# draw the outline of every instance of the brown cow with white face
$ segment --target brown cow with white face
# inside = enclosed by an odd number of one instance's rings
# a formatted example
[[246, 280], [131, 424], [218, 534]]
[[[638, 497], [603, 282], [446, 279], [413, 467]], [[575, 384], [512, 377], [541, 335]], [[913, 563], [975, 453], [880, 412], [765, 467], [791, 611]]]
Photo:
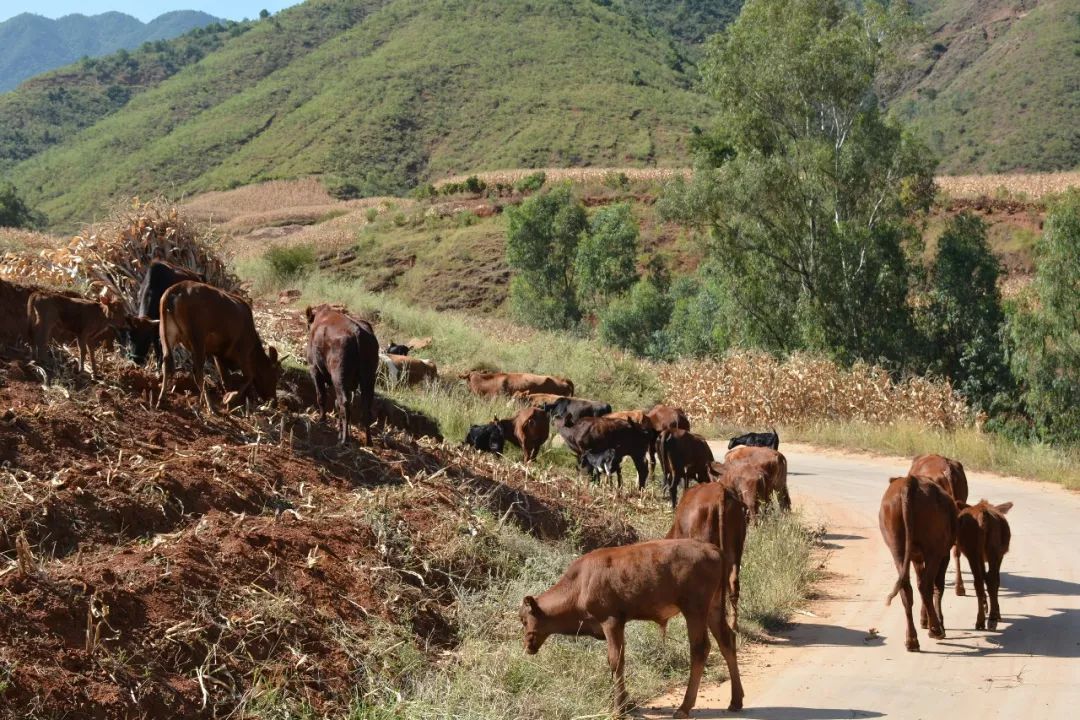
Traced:
[[893, 556], [898, 573], [898, 579], [887, 599], [887, 605], [899, 593], [902, 599], [907, 622], [906, 647], [909, 651], [919, 651], [919, 645], [912, 617], [913, 595], [909, 574], [911, 565], [915, 566], [918, 589], [922, 599], [921, 624], [933, 639], [943, 639], [945, 635], [941, 599], [949, 563], [949, 552], [955, 541], [957, 525], [957, 511], [953, 499], [936, 484], [924, 478], [906, 476], [891, 479], [881, 502], [879, 521], [881, 533]]
[[271, 347], [265, 352], [256, 329], [251, 308], [244, 300], [212, 286], [193, 281], [184, 281], [170, 287], [161, 297], [159, 308], [160, 319], [159, 330], [162, 349], [162, 379], [157, 405], [161, 405], [169, 388], [169, 376], [174, 370], [173, 354], [176, 347], [183, 346], [191, 353], [194, 378], [202, 399], [209, 410], [213, 412], [207, 392], [203, 368], [207, 358], [212, 356], [224, 383], [224, 368], [240, 370], [244, 383], [235, 391], [242, 398], [252, 387], [261, 399], [268, 401], [274, 399], [281, 370], [276, 349]]
[[[959, 504], [966, 504], [969, 493], [967, 478], [962, 464], [958, 461], [936, 454], [926, 454], [915, 457], [907, 475], [926, 478], [939, 486]], [[956, 571], [956, 580], [955, 591], [958, 596], [964, 596], [966, 592], [963, 582], [960, 559], [960, 549], [958, 545], [953, 548]]]
[[684, 699], [673, 717], [686, 718], [693, 707], [709, 652], [708, 633], [712, 633], [726, 662], [731, 682], [730, 710], [742, 709], [744, 695], [737, 664], [735, 636], [726, 618], [726, 599], [730, 570], [725, 554], [715, 545], [691, 539], [666, 539], [592, 551], [572, 562], [558, 582], [543, 594], [525, 597], [519, 611], [527, 654], [537, 654], [547, 637], [554, 634], [592, 637], [607, 640], [609, 666], [614, 678], [614, 706], [618, 715], [629, 705], [624, 681], [625, 659], [624, 625], [631, 620], [653, 621], [663, 626], [673, 617], [681, 613], [686, 620], [691, 656], [690, 676]]

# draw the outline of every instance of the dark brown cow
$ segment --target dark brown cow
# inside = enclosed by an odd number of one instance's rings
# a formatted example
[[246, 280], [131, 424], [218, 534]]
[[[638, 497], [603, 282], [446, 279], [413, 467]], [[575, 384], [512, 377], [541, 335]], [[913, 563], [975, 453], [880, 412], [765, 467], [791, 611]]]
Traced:
[[503, 433], [505, 440], [521, 448], [523, 453], [523, 460], [527, 463], [535, 458], [540, 448], [547, 440], [550, 430], [550, 418], [546, 412], [537, 408], [529, 407], [521, 410], [512, 418], [500, 420], [496, 419]]
[[366, 444], [371, 445], [370, 426], [373, 419], [373, 408], [376, 374], [379, 361], [378, 341], [370, 324], [353, 318], [342, 312], [327, 305], [305, 308], [305, 314], [310, 333], [307, 352], [309, 369], [316, 390], [316, 403], [320, 411], [320, 421], [325, 421], [327, 392], [332, 385], [335, 396], [335, 411], [338, 417], [340, 443], [345, 443], [348, 437], [349, 410], [354, 393], [359, 389], [362, 426]]
[[729, 586], [729, 595], [732, 608], [732, 628], [737, 631], [741, 565], [748, 524], [748, 509], [738, 495], [729, 488], [717, 483], [706, 483], [688, 490], [678, 504], [672, 526], [666, 537], [670, 539], [689, 538], [713, 544], [722, 550], [730, 567]]
[[648, 463], [648, 475], [651, 476], [654, 467], [657, 463], [657, 452], [656, 441], [658, 433], [654, 430], [652, 421], [648, 416], [646, 412], [642, 410], [631, 410], [627, 411], [618, 411], [609, 413], [604, 417], [628, 421], [643, 427], [649, 436], [648, 442], [649, 442], [647, 459]]
[[162, 348], [162, 379], [157, 405], [161, 405], [169, 388], [169, 376], [174, 370], [173, 350], [181, 345], [191, 353], [194, 379], [207, 408], [213, 411], [206, 389], [204, 366], [207, 357], [213, 357], [224, 383], [223, 365], [240, 371], [244, 382], [236, 392], [243, 398], [251, 387], [264, 400], [273, 400], [281, 370], [276, 349], [271, 347], [265, 353], [255, 326], [251, 308], [245, 301], [224, 291], [199, 282], [184, 281], [170, 287], [162, 296], [159, 307], [160, 318], [159, 331]]
[[625, 622], [638, 619], [664, 625], [680, 612], [686, 620], [691, 656], [690, 676], [683, 702], [673, 717], [686, 718], [693, 707], [710, 648], [707, 634], [712, 633], [725, 660], [731, 680], [730, 710], [742, 709], [744, 695], [737, 663], [734, 633], [726, 620], [726, 599], [730, 570], [724, 553], [715, 545], [691, 539], [667, 539], [596, 550], [574, 560], [557, 583], [539, 596], [525, 596], [519, 611], [527, 654], [537, 653], [549, 635], [589, 636], [607, 641], [609, 666], [614, 677], [614, 705], [618, 715], [629, 705], [624, 681], [625, 659]]
[[58, 331], [65, 331], [75, 337], [79, 351], [79, 373], [83, 372], [86, 354], [89, 353], [92, 375], [97, 376], [95, 353], [97, 346], [114, 335], [117, 330], [127, 327], [127, 315], [121, 303], [110, 301], [97, 301], [38, 291], [29, 296], [26, 307], [29, 340], [37, 363], [44, 366], [46, 351], [50, 341]]
[[892, 554], [898, 573], [898, 579], [886, 601], [887, 605], [899, 593], [902, 599], [907, 622], [906, 647], [909, 651], [919, 651], [919, 645], [912, 616], [913, 594], [910, 579], [910, 565], [914, 562], [919, 592], [922, 599], [921, 626], [929, 629], [929, 637], [942, 640], [945, 636], [941, 601], [949, 560], [949, 552], [956, 539], [957, 511], [953, 499], [936, 484], [926, 479], [908, 475], [891, 479], [881, 501], [879, 523], [882, 535]]
[[500, 395], [512, 395], [517, 392], [546, 393], [569, 396], [573, 395], [574, 385], [570, 380], [563, 378], [525, 373], [487, 372], [473, 371], [459, 376], [460, 379], [464, 380], [472, 393], [486, 397], [494, 397]]
[[[968, 483], [964, 469], [960, 462], [937, 454], [926, 454], [915, 457], [908, 474], [914, 476], [922, 477], [932, 481], [944, 490], [958, 503], [966, 503], [969, 495]], [[954, 546], [953, 553], [956, 569], [956, 580], [955, 591], [958, 596], [966, 595], [961, 569], [959, 546]]]
[[684, 492], [688, 489], [691, 478], [700, 483], [709, 482], [709, 466], [714, 460], [712, 452], [705, 438], [681, 429], [661, 431], [657, 444], [663, 475], [664, 486], [670, 494], [672, 509], [676, 508], [679, 482], [681, 482]]
[[1000, 568], [1003, 557], [1008, 552], [1011, 539], [1011, 530], [1005, 515], [1013, 507], [1011, 502], [994, 506], [983, 500], [973, 506], [963, 505], [957, 521], [957, 545], [969, 562], [979, 606], [975, 629], [986, 630], [987, 608], [987, 595], [989, 595], [989, 630], [997, 630], [997, 622], [1001, 619], [998, 598], [1000, 582]]
[[728, 451], [725, 457], [725, 465], [745, 463], [762, 469], [765, 474], [765, 494], [762, 499], [768, 503], [774, 492], [777, 496], [781, 509], [790, 510], [791, 502], [787, 481], [787, 461], [783, 454], [769, 448], [749, 446], [740, 446]]
[[571, 450], [579, 460], [583, 453], [614, 449], [619, 456], [631, 458], [638, 472], [639, 490], [644, 489], [648, 476], [647, 458], [650, 436], [647, 430], [631, 422], [604, 417], [585, 417], [573, 422], [568, 420], [563, 423], [556, 423], [557, 431]]

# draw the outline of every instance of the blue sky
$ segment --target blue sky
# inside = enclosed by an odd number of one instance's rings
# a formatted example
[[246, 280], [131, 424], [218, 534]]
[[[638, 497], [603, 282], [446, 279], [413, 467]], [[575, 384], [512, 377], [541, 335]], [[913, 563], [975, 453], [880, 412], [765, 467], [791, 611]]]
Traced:
[[228, 2], [205, 0], [0, 0], [0, 21], [27, 12], [54, 18], [73, 13], [92, 15], [110, 11], [118, 11], [134, 16], [145, 22], [163, 13], [175, 10], [200, 10], [219, 17], [237, 20], [256, 17], [262, 8], [273, 12], [297, 4], [301, 0], [232, 0]]

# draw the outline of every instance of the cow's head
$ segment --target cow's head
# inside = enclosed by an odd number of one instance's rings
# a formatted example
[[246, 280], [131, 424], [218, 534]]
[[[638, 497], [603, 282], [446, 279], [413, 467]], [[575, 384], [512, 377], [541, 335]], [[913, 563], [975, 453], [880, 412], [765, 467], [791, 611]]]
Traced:
[[275, 347], [269, 346], [265, 355], [266, 361], [256, 368], [253, 383], [256, 392], [263, 401], [270, 401], [276, 397], [277, 385], [282, 372], [282, 366]]
[[533, 596], [525, 596], [519, 610], [519, 616], [523, 627], [525, 651], [529, 654], [536, 654], [551, 633], [549, 627], [551, 623], [549, 618], [542, 610]]
[[145, 364], [150, 350], [155, 340], [159, 335], [159, 320], [153, 320], [143, 317], [129, 316], [126, 321], [125, 328], [121, 335], [128, 350], [128, 356], [132, 361], [141, 366]]

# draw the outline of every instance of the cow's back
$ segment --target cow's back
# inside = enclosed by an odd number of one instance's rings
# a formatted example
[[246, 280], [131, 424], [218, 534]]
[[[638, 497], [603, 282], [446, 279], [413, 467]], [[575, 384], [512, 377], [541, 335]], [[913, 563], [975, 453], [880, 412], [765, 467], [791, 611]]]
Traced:
[[[939, 558], [946, 557], [956, 538], [957, 526], [957, 515], [955, 503], [951, 496], [936, 483], [926, 478], [910, 475], [905, 477], [892, 478], [882, 500], [879, 521], [887, 538], [891, 536], [899, 540], [906, 537], [907, 531], [912, 533], [911, 542], [917, 556]], [[904, 521], [903, 512], [906, 494], [908, 520]]]
[[907, 474], [914, 476], [922, 477], [932, 481], [948, 493], [958, 502], [966, 502], [968, 498], [968, 487], [965, 470], [960, 462], [937, 454], [926, 454], [915, 457]]
[[197, 281], [184, 280], [168, 288], [162, 296], [159, 306], [162, 322], [170, 324], [168, 332], [178, 332], [187, 340], [199, 346], [204, 354], [228, 357], [238, 357], [250, 351], [255, 346], [261, 347], [250, 306], [242, 300], [221, 290]]

